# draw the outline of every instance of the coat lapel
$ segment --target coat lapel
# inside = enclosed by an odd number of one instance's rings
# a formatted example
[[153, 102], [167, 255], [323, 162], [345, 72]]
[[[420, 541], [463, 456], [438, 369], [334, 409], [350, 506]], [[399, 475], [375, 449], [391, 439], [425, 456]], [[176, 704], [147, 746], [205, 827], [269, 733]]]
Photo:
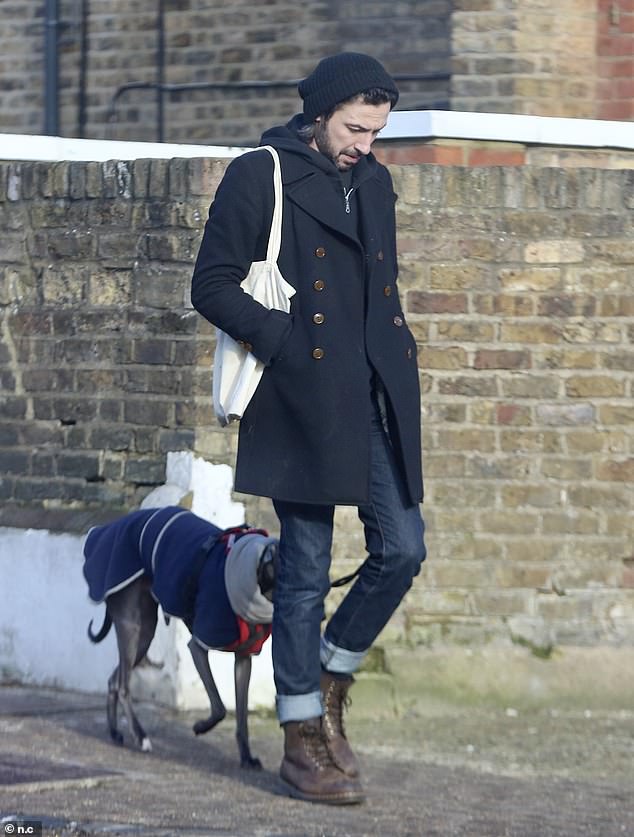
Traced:
[[328, 188], [324, 189], [324, 176], [316, 171], [310, 173], [299, 181], [288, 185], [285, 191], [286, 197], [309, 215], [325, 226], [350, 239], [360, 248], [361, 243], [358, 237], [345, 223], [342, 217], [343, 207], [343, 195], [338, 194], [334, 184], [328, 182]]
[[[343, 203], [342, 185], [334, 174], [330, 175], [324, 170], [314, 165], [306, 158], [294, 154], [282, 155], [282, 174], [285, 196], [310, 216], [322, 224], [354, 242], [357, 246], [363, 249], [362, 242], [343, 216]], [[357, 164], [354, 183], [355, 190], [362, 188], [369, 206], [382, 206], [385, 198], [382, 194], [374, 200], [372, 196], [377, 188], [383, 193], [384, 189], [374, 178], [376, 163], [372, 155]]]

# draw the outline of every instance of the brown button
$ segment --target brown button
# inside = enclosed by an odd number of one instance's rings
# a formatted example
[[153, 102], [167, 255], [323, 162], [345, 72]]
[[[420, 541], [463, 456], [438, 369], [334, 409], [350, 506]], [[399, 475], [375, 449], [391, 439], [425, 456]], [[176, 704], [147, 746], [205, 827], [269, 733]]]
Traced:
[[398, 315], [393, 318], [393, 322], [395, 326], [400, 327], [403, 325], [403, 319], [399, 316]]
[[389, 286], [385, 286], [383, 290], [384, 296], [388, 297], [391, 295], [392, 291], [392, 290], [391, 286], [387, 285]]
[[323, 313], [317, 313], [315, 314], [314, 314], [312, 319], [315, 324], [321, 324], [325, 321], [325, 317]]
[[324, 356], [324, 350], [321, 348], [315, 348], [312, 352], [312, 356], [313, 358], [318, 360], [323, 358]]
[[317, 291], [321, 291], [324, 289], [325, 285], [324, 281], [320, 279], [317, 279], [313, 284], [313, 288]]
[[318, 258], [322, 258], [326, 256], [326, 251], [324, 247], [319, 247], [315, 250], [315, 254]]
[[248, 352], [252, 352], [252, 346], [249, 342], [242, 340], [237, 340], [238, 344], [244, 349]]
[[379, 250], [377, 254], [377, 260], [379, 261], [383, 261], [384, 259], [384, 255], [382, 250]]

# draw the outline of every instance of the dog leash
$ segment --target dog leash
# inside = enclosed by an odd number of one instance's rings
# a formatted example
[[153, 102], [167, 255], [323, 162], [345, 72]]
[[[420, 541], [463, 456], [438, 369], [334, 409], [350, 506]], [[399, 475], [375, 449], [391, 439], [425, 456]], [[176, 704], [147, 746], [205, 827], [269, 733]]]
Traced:
[[[210, 536], [201, 546], [193, 563], [192, 570], [186, 582], [183, 593], [184, 599], [187, 604], [187, 618], [193, 620], [195, 605], [195, 599], [198, 588], [199, 579], [202, 569], [211, 549], [219, 542], [224, 542], [228, 551], [239, 538], [246, 534], [261, 534], [268, 537], [268, 531], [261, 529], [255, 529], [246, 525], [227, 529], [217, 535]], [[361, 563], [354, 571], [331, 582], [331, 587], [336, 588], [346, 585], [355, 579], [359, 575], [362, 565]], [[190, 627], [185, 617], [184, 622]]]
[[331, 587], [340, 587], [350, 582], [359, 575], [361, 568], [363, 565], [362, 563], [355, 571], [336, 580], [331, 582]]

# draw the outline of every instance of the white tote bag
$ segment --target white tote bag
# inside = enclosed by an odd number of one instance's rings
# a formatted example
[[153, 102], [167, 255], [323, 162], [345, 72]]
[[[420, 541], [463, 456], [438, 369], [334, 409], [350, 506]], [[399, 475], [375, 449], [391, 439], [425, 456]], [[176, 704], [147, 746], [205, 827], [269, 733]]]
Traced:
[[[223, 331], [217, 328], [212, 388], [214, 411], [221, 425], [225, 426], [241, 418], [260, 381], [264, 367], [254, 356]], [[268, 243], [266, 260], [252, 263], [249, 272], [241, 284], [242, 289], [267, 308], [290, 312], [290, 298], [295, 294], [295, 290], [282, 276], [277, 265], [281, 242], [283, 200], [280, 163], [276, 150], [269, 146], [263, 146], [271, 153], [274, 163], [274, 187], [275, 203]]]

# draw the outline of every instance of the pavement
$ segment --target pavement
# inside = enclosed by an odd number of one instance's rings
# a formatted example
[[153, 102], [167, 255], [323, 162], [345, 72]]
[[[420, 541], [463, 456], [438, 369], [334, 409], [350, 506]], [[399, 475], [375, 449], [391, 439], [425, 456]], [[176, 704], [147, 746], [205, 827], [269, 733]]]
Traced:
[[261, 772], [239, 768], [232, 716], [205, 736], [195, 737], [190, 728], [198, 713], [183, 713], [148, 703], [136, 704], [154, 746], [151, 754], [109, 743], [106, 730], [104, 697], [17, 686], [0, 686], [0, 835], [118, 835], [198, 837], [345, 837], [408, 835], [419, 837], [549, 837], [553, 835], [608, 837], [634, 836], [634, 707], [583, 710], [562, 705], [525, 710], [493, 705], [461, 706], [435, 703], [399, 718], [355, 719], [352, 705], [346, 729], [362, 765], [367, 800], [363, 805], [338, 807], [302, 802], [286, 797], [276, 776], [282, 753], [282, 734], [274, 718], [251, 714], [250, 727], [252, 751], [264, 762]]

